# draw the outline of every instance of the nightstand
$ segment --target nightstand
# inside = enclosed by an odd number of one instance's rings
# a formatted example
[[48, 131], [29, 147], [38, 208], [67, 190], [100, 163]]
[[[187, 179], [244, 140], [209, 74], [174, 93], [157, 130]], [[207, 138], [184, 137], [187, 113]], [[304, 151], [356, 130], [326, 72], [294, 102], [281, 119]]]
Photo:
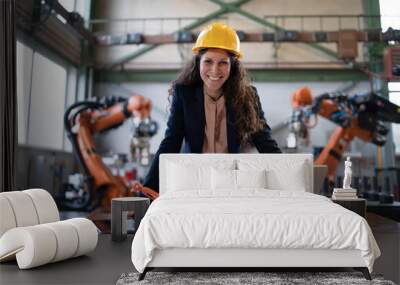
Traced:
[[136, 231], [150, 204], [149, 198], [139, 197], [119, 197], [112, 199], [111, 210], [111, 233], [112, 241], [124, 241], [127, 237], [127, 215], [128, 211], [134, 211], [134, 216]]
[[358, 199], [342, 199], [338, 200], [332, 199], [333, 202], [338, 204], [345, 208], [350, 210], [358, 214], [364, 218], [366, 218], [366, 199], [360, 198], [356, 198]]

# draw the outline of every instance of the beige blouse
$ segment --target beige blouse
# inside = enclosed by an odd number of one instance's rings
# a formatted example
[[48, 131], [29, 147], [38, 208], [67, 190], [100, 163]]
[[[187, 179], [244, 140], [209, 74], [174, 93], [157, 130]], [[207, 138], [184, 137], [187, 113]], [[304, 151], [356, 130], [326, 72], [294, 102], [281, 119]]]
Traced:
[[204, 94], [205, 120], [205, 132], [203, 146], [203, 153], [228, 153], [227, 134], [226, 115], [225, 100], [224, 96], [221, 96], [216, 100], [209, 96]]

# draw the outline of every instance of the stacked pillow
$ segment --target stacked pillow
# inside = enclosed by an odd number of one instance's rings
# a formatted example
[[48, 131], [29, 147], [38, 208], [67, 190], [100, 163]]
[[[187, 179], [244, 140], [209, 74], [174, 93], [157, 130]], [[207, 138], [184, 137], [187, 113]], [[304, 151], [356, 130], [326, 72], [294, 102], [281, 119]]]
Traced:
[[241, 188], [267, 188], [267, 179], [266, 175], [267, 173], [265, 169], [251, 171], [253, 170], [223, 170], [211, 168], [211, 189], [214, 190], [222, 189], [229, 190], [238, 190]]
[[308, 184], [312, 182], [307, 180], [310, 178], [309, 171], [311, 171], [307, 165], [305, 160], [296, 160], [292, 158], [284, 159], [277, 159], [273, 161], [269, 161], [259, 158], [261, 159], [241, 159], [237, 161], [238, 169], [249, 171], [258, 171], [263, 168], [266, 172], [266, 180], [267, 188], [273, 190], [301, 191], [305, 192]]
[[206, 162], [187, 159], [188, 160], [170, 161], [167, 165], [167, 172], [168, 174], [166, 183], [167, 191], [205, 190], [210, 190], [212, 187], [211, 170], [214, 169], [219, 170], [222, 172], [228, 172], [236, 168], [236, 162], [233, 160], [215, 160]]
[[273, 190], [306, 191], [308, 183], [308, 171], [307, 166], [304, 160], [283, 159], [279, 159], [271, 161], [271, 159], [244, 158], [242, 159], [225, 159], [203, 160], [189, 159], [169, 161], [167, 165], [168, 169], [168, 174], [166, 182], [167, 192], [175, 191], [191, 191], [206, 192], [219, 190], [232, 191], [248, 188], [253, 188]]

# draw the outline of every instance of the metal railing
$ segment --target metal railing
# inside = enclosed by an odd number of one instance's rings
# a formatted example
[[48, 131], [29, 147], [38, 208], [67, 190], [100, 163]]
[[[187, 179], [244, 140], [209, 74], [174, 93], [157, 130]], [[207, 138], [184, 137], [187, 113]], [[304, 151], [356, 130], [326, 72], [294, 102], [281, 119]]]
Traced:
[[[396, 16], [368, 15], [353, 14], [349, 15], [264, 15], [263, 19], [280, 29], [294, 29], [300, 31], [325, 31], [345, 29], [353, 29], [360, 30], [368, 27], [367, 23], [372, 21], [379, 22], [383, 18], [398, 18], [400, 22], [400, 15]], [[152, 30], [159, 34], [163, 34], [178, 30], [186, 25], [202, 19], [202, 17], [156, 17], [152, 18], [112, 18], [108, 19], [104, 18], [92, 19], [88, 22], [89, 26], [92, 31], [100, 32], [106, 27], [110, 25], [118, 26], [116, 31], [125, 32], [137, 32], [146, 33], [148, 29]], [[227, 16], [219, 16], [213, 20], [225, 22], [229, 24], [229, 21], [235, 21], [236, 19], [231, 19]], [[271, 30], [270, 28], [259, 26], [263, 30]]]
[[[106, 18], [93, 19], [88, 22], [91, 30], [97, 32], [101, 32], [101, 27], [113, 24], [120, 24], [119, 32], [139, 32], [146, 33], [148, 28], [160, 34], [170, 33], [174, 31], [183, 29], [183, 27], [187, 25], [202, 19], [202, 17], [155, 17], [153, 18], [116, 18], [104, 19]], [[214, 19], [216, 20], [226, 22], [228, 18], [219, 16]], [[133, 26], [136, 29], [132, 29]]]
[[396, 17], [400, 19], [400, 15], [398, 16], [365, 15], [359, 14], [353, 14], [351, 15], [264, 15], [264, 19], [284, 29], [288, 29], [287, 23], [290, 22], [291, 24], [296, 23], [296, 28], [299, 30], [304, 31], [307, 23], [313, 25], [313, 30], [318, 31], [329, 31], [325, 28], [331, 26], [333, 30], [348, 29], [355, 29], [359, 30], [363, 29], [367, 27], [367, 21], [380, 21], [384, 17]]

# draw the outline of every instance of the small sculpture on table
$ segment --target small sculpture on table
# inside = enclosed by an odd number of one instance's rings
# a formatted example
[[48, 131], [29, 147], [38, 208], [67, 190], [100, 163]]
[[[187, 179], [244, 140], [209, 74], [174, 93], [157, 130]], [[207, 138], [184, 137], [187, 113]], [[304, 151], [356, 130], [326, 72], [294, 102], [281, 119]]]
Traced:
[[352, 162], [350, 161], [350, 157], [347, 157], [347, 159], [345, 162], [344, 178], [343, 181], [343, 189], [353, 189], [351, 188], [352, 172]]
[[350, 161], [350, 157], [347, 157], [347, 159], [345, 162], [345, 166], [343, 184], [342, 188], [334, 188], [332, 199], [338, 200], [349, 199], [357, 199], [357, 190], [352, 188], [351, 186], [352, 174], [352, 162]]

